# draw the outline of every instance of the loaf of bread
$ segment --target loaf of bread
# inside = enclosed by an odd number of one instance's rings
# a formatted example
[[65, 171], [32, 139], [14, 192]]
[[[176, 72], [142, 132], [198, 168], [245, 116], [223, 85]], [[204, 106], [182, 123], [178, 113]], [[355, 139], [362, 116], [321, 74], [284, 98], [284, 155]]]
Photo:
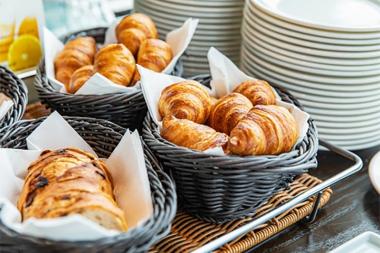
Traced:
[[24, 221], [30, 218], [46, 219], [47, 218], [56, 218], [70, 215], [79, 214], [97, 223], [105, 228], [122, 231], [126, 231], [127, 227], [124, 212], [118, 207], [113, 194], [113, 189], [112, 178], [104, 162], [98, 159], [90, 153], [74, 148], [67, 148], [54, 151], [45, 151], [40, 155], [39, 159], [30, 165], [24, 181], [24, 185], [18, 201], [18, 208], [22, 215]]

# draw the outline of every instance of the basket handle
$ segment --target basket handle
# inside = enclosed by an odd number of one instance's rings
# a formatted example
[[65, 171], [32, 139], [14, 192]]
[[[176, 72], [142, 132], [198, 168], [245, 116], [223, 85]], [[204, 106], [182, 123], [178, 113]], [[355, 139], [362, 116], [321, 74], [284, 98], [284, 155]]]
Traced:
[[307, 200], [312, 196], [320, 193], [327, 188], [331, 187], [338, 182], [360, 171], [363, 166], [363, 162], [359, 156], [351, 152], [344, 149], [338, 147], [324, 140], [320, 140], [320, 145], [328, 149], [328, 150], [354, 162], [353, 165], [319, 184], [318, 185], [299, 195], [275, 209], [227, 234], [224, 235], [212, 241], [193, 251], [192, 253], [204, 253], [211, 252], [221, 247], [227, 243], [251, 231], [258, 226], [264, 223], [290, 209], [297, 205], [297, 204]]

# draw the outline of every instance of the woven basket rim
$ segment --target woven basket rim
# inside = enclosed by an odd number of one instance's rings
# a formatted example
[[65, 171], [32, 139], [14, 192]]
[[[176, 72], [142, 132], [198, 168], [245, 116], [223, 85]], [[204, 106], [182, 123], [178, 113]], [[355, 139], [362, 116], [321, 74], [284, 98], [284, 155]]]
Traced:
[[[3, 75], [7, 75], [8, 80], [7, 80], [6, 84], [17, 93], [17, 97], [13, 96], [9, 97], [14, 103], [10, 109], [0, 121], [0, 129], [4, 128], [21, 119], [25, 111], [28, 101], [28, 90], [25, 84], [17, 75], [7, 68], [3, 66], [0, 66], [1, 73], [0, 78], [3, 79]], [[12, 82], [8, 81], [12, 79]], [[4, 85], [2, 82], [0, 85]]]
[[[143, 140], [141, 140], [143, 144], [144, 154], [145, 160], [149, 175], [154, 175], [156, 181], [160, 181], [161, 191], [165, 192], [165, 200], [166, 204], [161, 203], [157, 203], [157, 198], [153, 197], [157, 194], [157, 190], [154, 194], [152, 187], [151, 186], [153, 206], [165, 206], [166, 212], [158, 212], [155, 209], [152, 217], [139, 226], [114, 236], [101, 238], [97, 240], [69, 241], [65, 240], [55, 240], [42, 238], [19, 233], [6, 226], [0, 221], [0, 231], [4, 232], [9, 235], [27, 240], [33, 243], [44, 244], [58, 244], [63, 243], [66, 245], [78, 246], [79, 243], [81, 247], [92, 247], [98, 245], [108, 245], [122, 242], [128, 240], [136, 241], [146, 239], [144, 233], [154, 231], [156, 236], [163, 236], [168, 232], [162, 232], [162, 230], [168, 230], [170, 227], [170, 223], [175, 215], [177, 206], [176, 199], [175, 187], [170, 176], [164, 172], [161, 165], [156, 159]], [[63, 116], [69, 122], [75, 122], [81, 124], [92, 124], [100, 126], [106, 130], [114, 132], [122, 137], [126, 129], [106, 120], [97, 119], [85, 117], [77, 117]], [[48, 117], [42, 117], [42, 118], [27, 120], [21, 120], [5, 128], [4, 135], [0, 137], [0, 145], [8, 138], [22, 128], [23, 130], [32, 128], [33, 129], [43, 122]], [[153, 163], [155, 167], [159, 166], [159, 170], [153, 169]], [[0, 212], [2, 208], [2, 205], [0, 205]], [[150, 185], [152, 186], [151, 178], [150, 181]]]
[[[298, 160], [297, 159], [303, 160], [303, 156], [307, 157], [308, 156], [312, 157], [318, 149], [318, 140], [316, 127], [314, 121], [310, 118], [308, 121], [309, 127], [304, 139], [289, 152], [276, 155], [247, 156], [227, 155], [211, 155], [201, 151], [194, 150], [184, 147], [178, 146], [162, 138], [159, 132], [158, 125], [153, 121], [149, 112], [148, 112], [145, 118], [143, 132], [144, 140], [149, 143], [149, 139], [153, 139], [156, 141], [153, 145], [159, 145], [164, 146], [174, 152], [181, 151], [181, 157], [187, 156], [189, 159], [201, 159], [208, 158], [208, 163], [215, 162], [226, 162], [230, 161], [232, 164], [237, 163], [250, 163], [254, 162], [267, 163], [275, 162], [277, 165], [275, 168], [266, 168], [266, 171], [270, 170], [277, 171], [282, 171], [286, 168], [278, 168], [278, 163], [282, 161], [285, 162], [290, 159]], [[273, 85], [273, 86], [280, 95], [286, 95], [297, 107], [300, 103], [290, 93]], [[188, 78], [197, 80], [202, 79], [208, 79], [211, 77], [207, 74], [203, 74]], [[300, 150], [301, 145], [305, 145], [309, 148], [304, 151]], [[212, 171], [220, 171], [222, 170], [216, 166]], [[247, 170], [257, 170], [257, 168], [247, 168]], [[230, 171], [234, 175], [237, 171]]]

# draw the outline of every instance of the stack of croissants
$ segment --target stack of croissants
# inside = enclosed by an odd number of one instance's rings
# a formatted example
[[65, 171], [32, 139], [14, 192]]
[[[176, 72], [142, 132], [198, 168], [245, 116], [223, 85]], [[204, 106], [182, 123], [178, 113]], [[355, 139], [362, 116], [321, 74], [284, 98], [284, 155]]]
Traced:
[[204, 86], [196, 81], [188, 80], [167, 86], [162, 92], [159, 100], [158, 109], [163, 121], [161, 131], [161, 136], [174, 144], [199, 151], [204, 151], [221, 146], [225, 153], [242, 156], [263, 155], [276, 155], [290, 151], [296, 143], [298, 136], [297, 124], [293, 115], [284, 107], [276, 105], [276, 95], [271, 86], [266, 81], [258, 80], [246, 81], [240, 84], [229, 94], [219, 99], [212, 97]]
[[45, 218], [55, 218], [67, 216], [75, 214], [79, 214], [106, 228], [121, 231], [127, 231], [127, 225], [123, 211], [118, 207], [113, 194], [113, 187], [112, 178], [104, 162], [89, 153], [73, 147], [54, 151], [44, 151], [36, 161], [29, 166], [22, 190], [17, 205], [24, 221], [30, 218], [44, 219]]
[[64, 84], [67, 92], [74, 93], [79, 90], [88, 79], [96, 72], [101, 74], [116, 84], [127, 86], [133, 86], [141, 79], [136, 67], [136, 63], [155, 72], [162, 72], [169, 64], [173, 57], [173, 51], [169, 44], [159, 39], [155, 24], [150, 17], [140, 13], [136, 13], [125, 17], [120, 21], [115, 30], [118, 43], [106, 45], [98, 51], [95, 39], [91, 37], [79, 37], [66, 43], [63, 49], [56, 57], [54, 61], [55, 75], [57, 80]]

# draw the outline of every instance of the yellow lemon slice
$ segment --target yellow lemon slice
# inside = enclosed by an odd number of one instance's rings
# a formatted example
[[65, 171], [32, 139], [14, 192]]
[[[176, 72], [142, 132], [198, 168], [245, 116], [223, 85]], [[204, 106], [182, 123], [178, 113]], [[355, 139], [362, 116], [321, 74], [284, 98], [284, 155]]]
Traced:
[[15, 40], [12, 44], [9, 49], [8, 56], [8, 63], [10, 68], [15, 71], [33, 67], [39, 63], [42, 53], [41, 45], [39, 40], [35, 36], [31, 35], [22, 35]]
[[18, 35], [24, 35], [26, 34], [33, 35], [38, 38], [39, 38], [38, 27], [38, 22], [36, 18], [34, 17], [27, 17], [23, 19], [19, 27]]

